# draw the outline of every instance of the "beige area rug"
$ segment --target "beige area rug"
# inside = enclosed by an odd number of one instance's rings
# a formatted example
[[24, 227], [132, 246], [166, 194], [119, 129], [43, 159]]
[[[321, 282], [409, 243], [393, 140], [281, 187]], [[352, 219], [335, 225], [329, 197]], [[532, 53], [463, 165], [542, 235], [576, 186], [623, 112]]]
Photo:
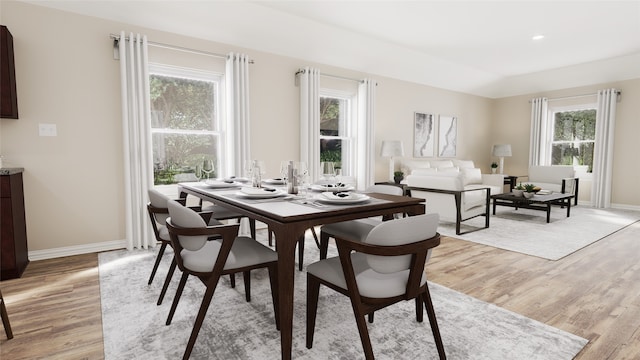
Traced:
[[[542, 211], [497, 206], [495, 215], [491, 215], [489, 228], [461, 235], [455, 235], [455, 223], [441, 222], [438, 230], [443, 235], [551, 260], [557, 260], [569, 255], [635, 222], [640, 220], [640, 212], [634, 211], [611, 209], [598, 209], [582, 206], [571, 207], [570, 218], [566, 218], [566, 209], [554, 206], [551, 211], [551, 218], [550, 223], [546, 223], [546, 213]], [[485, 220], [483, 216], [463, 222], [462, 232], [483, 226]]]
[[[197, 279], [191, 278], [188, 282], [171, 326], [164, 325], [179, 278], [176, 274], [163, 305], [155, 305], [172, 253], [165, 256], [154, 283], [148, 287], [147, 281], [155, 256], [155, 250], [122, 251], [102, 252], [99, 257], [100, 282], [105, 359], [178, 359], [182, 357], [205, 288]], [[448, 360], [494, 360], [499, 359], [556, 360], [571, 359], [586, 345], [587, 340], [439, 285], [430, 282], [431, 293]], [[252, 271], [252, 301], [248, 304], [244, 299], [244, 289], [240, 278], [236, 288], [230, 288], [227, 277], [223, 279], [217, 289], [190, 359], [280, 359], [280, 337], [275, 325], [267, 271], [262, 269]], [[325, 359], [364, 359], [363, 352], [349, 299], [329, 289], [321, 288], [314, 345], [312, 349], [305, 348], [306, 272], [295, 271], [294, 327], [293, 332], [293, 358], [310, 360]], [[368, 325], [376, 359], [438, 359], [427, 316], [422, 324], [415, 322], [415, 302], [403, 302], [377, 312], [375, 322]], [[305, 264], [318, 260], [318, 249], [308, 237], [305, 253]], [[337, 251], [330, 246], [330, 256]]]

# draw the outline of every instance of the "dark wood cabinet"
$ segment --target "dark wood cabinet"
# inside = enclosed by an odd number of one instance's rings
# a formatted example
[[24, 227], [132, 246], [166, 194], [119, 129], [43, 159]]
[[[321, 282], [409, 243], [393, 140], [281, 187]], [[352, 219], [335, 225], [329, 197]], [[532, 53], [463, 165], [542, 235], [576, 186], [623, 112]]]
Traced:
[[13, 38], [6, 26], [0, 24], [0, 118], [7, 118], [18, 119], [17, 95], [13, 44]]
[[14, 171], [11, 169], [2, 169], [2, 173], [0, 176], [0, 209], [1, 227], [0, 252], [0, 279], [3, 280], [17, 278], [21, 276], [29, 262], [28, 255], [24, 201], [22, 171]]

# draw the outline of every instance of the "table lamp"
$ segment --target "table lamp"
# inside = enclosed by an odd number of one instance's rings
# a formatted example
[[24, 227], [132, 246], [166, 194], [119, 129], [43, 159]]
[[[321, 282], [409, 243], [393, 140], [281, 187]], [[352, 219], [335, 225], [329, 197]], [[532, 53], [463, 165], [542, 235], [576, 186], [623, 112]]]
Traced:
[[390, 157], [389, 164], [389, 179], [392, 183], [394, 180], [394, 169], [395, 169], [393, 156], [404, 156], [403, 144], [402, 141], [394, 140], [392, 141], [382, 141], [381, 152], [381, 157]]
[[497, 145], [493, 145], [492, 154], [492, 155], [500, 158], [499, 168], [499, 172], [500, 174], [504, 174], [504, 157], [511, 157], [512, 153], [510, 144], [495, 144]]

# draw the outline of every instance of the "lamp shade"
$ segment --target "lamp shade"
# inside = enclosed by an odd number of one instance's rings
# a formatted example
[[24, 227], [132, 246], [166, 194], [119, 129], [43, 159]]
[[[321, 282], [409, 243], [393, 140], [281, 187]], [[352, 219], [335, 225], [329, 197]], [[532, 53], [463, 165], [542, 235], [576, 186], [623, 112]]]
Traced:
[[392, 140], [394, 141], [382, 141], [381, 154], [382, 157], [404, 156], [404, 152], [403, 145], [402, 141]]
[[512, 156], [511, 145], [509, 144], [495, 144], [497, 145], [493, 145], [492, 154], [493, 156], [500, 157], [510, 157]]

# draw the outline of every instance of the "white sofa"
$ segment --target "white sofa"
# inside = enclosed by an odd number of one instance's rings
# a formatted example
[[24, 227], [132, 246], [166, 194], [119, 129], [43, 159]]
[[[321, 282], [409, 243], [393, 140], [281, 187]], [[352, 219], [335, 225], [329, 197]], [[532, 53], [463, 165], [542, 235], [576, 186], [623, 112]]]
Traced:
[[456, 234], [461, 234], [461, 222], [482, 215], [486, 218], [484, 227], [470, 230], [474, 231], [489, 227], [490, 195], [503, 193], [504, 181], [504, 176], [499, 174], [482, 174], [479, 168], [475, 167], [473, 161], [467, 160], [403, 160], [402, 167], [408, 175], [404, 182], [409, 188], [413, 197], [425, 198], [427, 213], [438, 213], [441, 220], [455, 222], [456, 226]]
[[577, 205], [577, 199], [579, 180], [576, 176], [575, 166], [555, 165], [549, 166], [530, 166], [527, 183], [533, 184], [545, 190], [550, 190], [554, 192], [565, 193], [570, 193], [574, 195], [574, 204]]

